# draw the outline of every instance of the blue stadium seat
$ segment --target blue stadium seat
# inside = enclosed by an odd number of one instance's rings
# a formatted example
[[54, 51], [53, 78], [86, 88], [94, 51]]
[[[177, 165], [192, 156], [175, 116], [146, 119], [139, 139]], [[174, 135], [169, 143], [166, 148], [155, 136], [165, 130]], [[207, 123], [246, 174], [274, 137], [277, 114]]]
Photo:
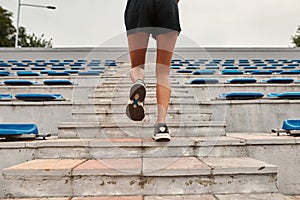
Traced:
[[277, 69], [277, 66], [265, 66], [261, 69]]
[[283, 93], [270, 93], [269, 92], [268, 97], [272, 98], [287, 99], [300, 99], [300, 92], [287, 92]]
[[65, 70], [64, 72], [66, 73], [73, 74], [78, 74], [79, 70]]
[[226, 82], [233, 84], [245, 84], [256, 83], [257, 81], [256, 79], [252, 78], [235, 78], [230, 80], [229, 80]]
[[35, 60], [35, 62], [39, 63], [43, 63], [47, 61], [45, 60], [37, 59], [39, 60]]
[[64, 67], [54, 66], [50, 69], [53, 70], [66, 70], [66, 68]]
[[175, 72], [180, 73], [187, 73], [188, 74], [193, 73], [193, 70], [181, 69], [183, 70], [178, 70]]
[[36, 83], [33, 82], [28, 80], [8, 80], [4, 81], [5, 86], [6, 85], [17, 86], [28, 86], [36, 84]]
[[39, 76], [41, 75], [37, 72], [27, 71], [18, 71], [17, 74], [19, 76]]
[[48, 76], [69, 76], [70, 74], [66, 72], [62, 72], [50, 71], [49, 73], [48, 71]]
[[219, 83], [219, 80], [218, 79], [208, 78], [198, 78], [193, 80], [192, 81], [191, 79], [190, 84], [215, 84]]
[[73, 85], [74, 83], [68, 80], [64, 79], [59, 79], [61, 80], [45, 80], [43, 83], [46, 85]]
[[300, 130], [300, 120], [284, 120], [283, 124], [282, 129], [287, 130]]
[[182, 68], [179, 66], [171, 66], [170, 69], [176, 69], [177, 70]]
[[239, 69], [239, 67], [235, 66], [226, 66], [225, 69]]
[[31, 70], [37, 71], [46, 70], [46, 68], [44, 67], [32, 67]]
[[300, 70], [285, 70], [287, 71], [283, 71], [279, 74], [283, 74], [286, 75], [288, 74], [291, 75], [289, 74], [298, 75], [300, 74]]
[[220, 68], [217, 66], [206, 66], [205, 69], [211, 69], [216, 70]]
[[0, 71], [0, 76], [10, 76], [12, 74], [10, 72], [6, 71]]
[[36, 124], [0, 124], [0, 137], [5, 137], [5, 138], [18, 135], [38, 135], [39, 132]]
[[13, 98], [11, 94], [0, 94], [0, 100], [11, 100]]
[[254, 70], [259, 68], [255, 66], [246, 66], [243, 68], [248, 70], [249, 69]]
[[11, 70], [17, 71], [26, 70], [26, 68], [20, 67], [11, 67]]
[[60, 94], [18, 94], [14, 96], [16, 97], [16, 98], [20, 100], [29, 101], [45, 101], [58, 100], [62, 100], [64, 99], [62, 95]]
[[193, 75], [211, 75], [215, 74], [215, 70], [212, 70], [207, 69], [203, 70], [197, 70], [193, 72]]
[[4, 63], [0, 62], [0, 67], [11, 67], [13, 65], [6, 63]]
[[255, 70], [250, 73], [253, 75], [268, 75], [272, 74], [272, 71], [270, 70]]
[[281, 69], [296, 69], [296, 66], [282, 66]]
[[282, 84], [293, 83], [294, 81], [294, 79], [290, 78], [270, 78], [272, 79], [264, 80], [261, 82], [270, 83], [275, 83]]
[[220, 72], [224, 75], [239, 75], [243, 74], [243, 71], [239, 70], [234, 70], [236, 69], [231, 70], [227, 69], [229, 70], [226, 69], [224, 70], [223, 70]]
[[265, 95], [261, 93], [251, 92], [235, 92], [233, 93], [226, 93], [219, 95], [219, 98], [223, 99], [234, 100], [243, 100], [258, 99], [263, 97]]

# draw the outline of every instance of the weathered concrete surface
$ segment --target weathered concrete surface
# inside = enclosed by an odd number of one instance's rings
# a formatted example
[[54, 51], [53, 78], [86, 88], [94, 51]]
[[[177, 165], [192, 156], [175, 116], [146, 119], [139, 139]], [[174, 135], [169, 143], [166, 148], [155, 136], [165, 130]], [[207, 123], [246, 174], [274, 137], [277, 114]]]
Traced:
[[[3, 170], [3, 174], [6, 180], [5, 189], [5, 195], [13, 197], [46, 197], [105, 195], [150, 195], [154, 193], [161, 195], [200, 194], [212, 193], [216, 194], [276, 192], [276, 177], [277, 171], [275, 166], [248, 158], [229, 158], [225, 159], [221, 158], [214, 162], [210, 161], [202, 161], [194, 157], [183, 157], [181, 158], [148, 158], [87, 160], [69, 159], [65, 160], [55, 159], [46, 159], [32, 161], [8, 168]], [[224, 163], [223, 171], [214, 171], [218, 167], [220, 163]], [[257, 169], [265, 169], [265, 173]], [[246, 161], [247, 167], [244, 166]], [[209, 162], [209, 165], [204, 163]]]

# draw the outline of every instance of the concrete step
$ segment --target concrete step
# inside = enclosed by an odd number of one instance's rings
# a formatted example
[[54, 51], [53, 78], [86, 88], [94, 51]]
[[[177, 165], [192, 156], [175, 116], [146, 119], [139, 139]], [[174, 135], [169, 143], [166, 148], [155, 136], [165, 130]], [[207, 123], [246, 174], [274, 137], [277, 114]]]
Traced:
[[170, 195], [152, 196], [154, 195], [146, 196], [117, 196], [119, 197], [112, 196], [108, 196], [88, 197], [79, 197], [49, 198], [17, 198], [14, 200], [253, 200], [257, 199], [270, 200], [299, 200], [300, 196], [289, 196], [278, 193], [268, 193], [266, 194], [241, 194], [219, 195]]
[[[107, 113], [114, 112], [121, 113], [121, 112], [125, 113], [126, 107], [128, 103], [128, 99], [123, 99], [123, 102], [117, 101], [113, 101], [109, 100], [103, 101], [91, 100], [90, 103], [86, 102], [77, 102], [73, 104], [73, 108], [72, 108], [74, 112], [86, 112], [84, 111], [93, 112], [109, 112]], [[168, 108], [168, 112], [180, 111], [186, 113], [188, 113], [186, 111], [194, 110], [199, 113], [201, 113], [201, 110], [210, 110], [198, 103], [193, 101], [185, 101], [183, 100], [179, 102], [178, 100], [176, 101], [171, 101]], [[157, 109], [157, 103], [153, 101], [149, 102], [145, 101], [145, 112], [147, 113], [151, 113], [156, 111]]]
[[[103, 98], [121, 98], [119, 97], [129, 98], [129, 90], [127, 91], [109, 92], [102, 92], [98, 91], [93, 94], [94, 95], [89, 96], [89, 98], [96, 98], [94, 99]], [[188, 93], [188, 91], [184, 91], [182, 92], [177, 92], [179, 93], [172, 92], [171, 94], [171, 98], [194, 98], [194, 96], [193, 95]], [[148, 89], [146, 96], [146, 97], [150, 97], [152, 98], [156, 97], [156, 92], [154, 91], [149, 91]]]
[[126, 138], [113, 138], [91, 139], [51, 139], [44, 141], [39, 141], [20, 143], [12, 143], [8, 146], [1, 146], [2, 149], [7, 151], [11, 150], [9, 155], [14, 156], [14, 152], [13, 149], [21, 149], [23, 148], [34, 152], [30, 153], [37, 159], [88, 159], [126, 158], [151, 158], [155, 157], [159, 158], [168, 157], [185, 157], [189, 156], [202, 157], [208, 156], [219, 157], [243, 157], [247, 156], [247, 147], [246, 140], [230, 137], [221, 136], [219, 137], [176, 137], [167, 143], [157, 143], [150, 139], [144, 139], [128, 137]]
[[[128, 137], [147, 138], [151, 138], [153, 134], [154, 128], [154, 122], [133, 122], [128, 120], [128, 122], [124, 121], [107, 122], [62, 122], [58, 124], [58, 134], [59, 138], [111, 138]], [[168, 123], [172, 137], [179, 136], [191, 137], [214, 136], [225, 136], [225, 130], [226, 124], [222, 121], [197, 121], [199, 122], [191, 121], [173, 121]]]
[[[108, 121], [128, 121], [130, 122], [127, 116], [125, 115], [124, 110], [115, 110], [112, 112], [93, 112], [95, 111], [87, 112], [89, 111], [83, 112], [85, 111], [79, 112], [73, 112], [72, 114], [74, 122], [75, 121], [95, 121], [99, 122]], [[168, 112], [167, 119], [167, 121], [175, 120], [176, 121], [211, 121], [212, 117], [212, 113], [209, 111], [201, 110], [200, 113], [196, 110], [196, 111], [192, 110], [188, 111], [177, 111], [176, 110]], [[145, 121], [154, 121], [157, 117], [157, 113], [156, 111], [152, 111], [150, 110], [145, 117]]]
[[277, 170], [276, 166], [264, 162], [249, 158], [216, 158], [208, 157], [204, 158], [188, 157], [179, 157], [175, 158], [146, 158], [116, 159], [87, 160], [83, 159], [66, 160], [56, 159], [48, 159], [34, 160], [2, 170], [5, 181], [5, 194], [16, 198], [29, 197], [60, 197], [73, 196], [71, 197], [113, 195], [117, 196], [156, 195], [168, 195], [235, 194], [268, 193], [277, 192], [276, 184]]

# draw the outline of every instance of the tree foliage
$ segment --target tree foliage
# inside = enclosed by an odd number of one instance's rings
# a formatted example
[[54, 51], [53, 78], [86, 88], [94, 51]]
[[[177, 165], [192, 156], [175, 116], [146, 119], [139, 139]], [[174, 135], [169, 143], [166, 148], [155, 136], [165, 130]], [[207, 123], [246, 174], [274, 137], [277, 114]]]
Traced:
[[[16, 29], [13, 24], [12, 19], [13, 14], [0, 6], [0, 47], [14, 47], [15, 45]], [[18, 43], [20, 47], [38, 47], [51, 48], [52, 46], [52, 39], [48, 40], [45, 37], [43, 33], [41, 36], [38, 36], [33, 33], [34, 34], [29, 34], [26, 32], [26, 28], [21, 26], [20, 28], [19, 26], [19, 34]]]
[[300, 47], [300, 27], [299, 25], [296, 33], [293, 37], [292, 35], [292, 40], [293, 44], [297, 47]]

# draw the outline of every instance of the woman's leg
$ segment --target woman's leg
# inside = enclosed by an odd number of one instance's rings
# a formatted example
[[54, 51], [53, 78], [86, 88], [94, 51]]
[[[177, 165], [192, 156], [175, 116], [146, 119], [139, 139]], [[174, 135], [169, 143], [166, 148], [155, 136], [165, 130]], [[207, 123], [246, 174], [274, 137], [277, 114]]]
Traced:
[[175, 32], [171, 32], [164, 34], [157, 35], [156, 40], [157, 38], [157, 48], [156, 71], [156, 76], [157, 80], [156, 93], [158, 109], [158, 113], [157, 124], [160, 123], [165, 123], [166, 121], [166, 116], [170, 100], [171, 90], [171, 86], [169, 74], [170, 74], [170, 67], [176, 42], [178, 36], [178, 32], [174, 31]]
[[144, 71], [146, 55], [148, 42], [149, 40], [149, 33], [139, 32], [137, 33], [128, 35], [128, 43], [130, 55], [131, 63], [131, 67], [130, 75], [132, 82], [136, 82], [136, 80], [144, 80]]

